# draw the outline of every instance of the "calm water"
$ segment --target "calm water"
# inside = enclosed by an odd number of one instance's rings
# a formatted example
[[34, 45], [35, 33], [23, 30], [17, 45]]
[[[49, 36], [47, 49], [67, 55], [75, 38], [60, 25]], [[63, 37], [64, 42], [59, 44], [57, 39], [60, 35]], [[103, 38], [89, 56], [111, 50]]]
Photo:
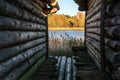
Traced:
[[49, 33], [49, 37], [53, 36], [56, 37], [60, 37], [61, 35], [64, 36], [68, 35], [74, 37], [74, 38], [78, 38], [78, 39], [82, 38], [83, 41], [84, 39], [84, 31], [79, 31], [73, 30], [69, 30], [57, 31], [51, 31], [50, 29]]

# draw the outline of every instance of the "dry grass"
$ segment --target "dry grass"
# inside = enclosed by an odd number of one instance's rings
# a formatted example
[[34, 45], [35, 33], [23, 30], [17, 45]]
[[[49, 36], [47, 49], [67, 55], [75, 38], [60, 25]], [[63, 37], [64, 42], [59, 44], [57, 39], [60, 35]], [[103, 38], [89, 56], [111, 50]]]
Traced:
[[84, 42], [81, 37], [80, 39], [73, 37], [66, 33], [65, 33], [64, 37], [63, 35], [60, 35], [60, 37], [55, 37], [54, 34], [56, 33], [52, 34], [53, 35], [49, 36], [49, 55], [52, 56], [64, 56], [62, 55], [67, 56], [72, 56], [72, 54], [71, 47], [74, 46], [83, 46], [84, 44]]

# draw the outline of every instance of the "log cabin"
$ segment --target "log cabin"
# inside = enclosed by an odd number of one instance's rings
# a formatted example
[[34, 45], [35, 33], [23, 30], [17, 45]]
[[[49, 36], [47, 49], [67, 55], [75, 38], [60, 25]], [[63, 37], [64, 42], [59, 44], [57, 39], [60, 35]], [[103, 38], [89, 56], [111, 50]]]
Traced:
[[74, 0], [76, 4], [80, 5], [79, 6], [79, 10], [82, 11], [86, 11], [85, 32], [85, 47], [74, 47], [72, 48], [74, 56], [72, 58], [64, 56], [56, 57], [49, 57], [48, 54], [48, 34], [47, 15], [45, 15], [40, 5], [34, 0], [0, 0], [0, 80], [120, 80], [120, 1], [118, 0]]

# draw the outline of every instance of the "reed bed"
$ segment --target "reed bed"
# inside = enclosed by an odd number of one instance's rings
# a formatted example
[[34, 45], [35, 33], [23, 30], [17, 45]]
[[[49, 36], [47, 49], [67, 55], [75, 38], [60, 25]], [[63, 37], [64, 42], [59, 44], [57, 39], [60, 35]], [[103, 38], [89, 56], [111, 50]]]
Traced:
[[53, 34], [49, 36], [49, 55], [52, 56], [72, 56], [72, 52], [71, 47], [74, 46], [84, 46], [84, 40], [83, 42], [82, 38], [78, 38], [68, 35], [70, 34], [65, 33], [65, 35], [62, 35], [62, 34], [58, 37], [55, 36], [55, 33], [53, 33]]

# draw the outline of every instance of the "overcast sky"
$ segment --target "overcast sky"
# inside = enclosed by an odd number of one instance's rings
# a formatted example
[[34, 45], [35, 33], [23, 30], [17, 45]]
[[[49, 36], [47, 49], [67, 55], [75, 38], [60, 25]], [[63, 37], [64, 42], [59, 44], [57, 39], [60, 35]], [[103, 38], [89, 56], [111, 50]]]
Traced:
[[58, 1], [60, 8], [60, 9], [57, 13], [63, 14], [67, 14], [72, 16], [76, 14], [77, 11], [78, 13], [78, 6], [79, 5], [75, 4], [74, 0], [58, 0]]

